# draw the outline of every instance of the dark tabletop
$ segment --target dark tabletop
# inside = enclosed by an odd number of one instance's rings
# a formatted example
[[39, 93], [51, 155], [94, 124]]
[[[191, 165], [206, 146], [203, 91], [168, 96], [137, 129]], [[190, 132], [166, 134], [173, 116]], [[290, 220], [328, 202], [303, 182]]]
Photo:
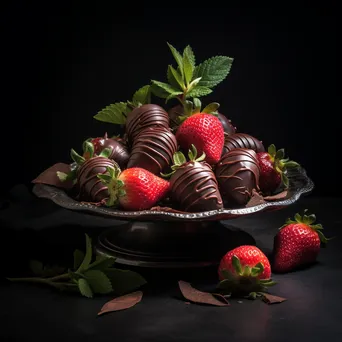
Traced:
[[[104, 303], [113, 297], [108, 296], [89, 299], [76, 295], [60, 293], [45, 287], [9, 283], [2, 279], [0, 295], [0, 340], [19, 341], [23, 340], [46, 341], [69, 339], [76, 341], [174, 341], [269, 341], [300, 341], [305, 338], [310, 341], [342, 341], [342, 256], [340, 227], [342, 223], [340, 212], [342, 208], [342, 198], [302, 197], [296, 204], [278, 211], [257, 214], [225, 223], [231, 227], [246, 232], [255, 239], [256, 244], [268, 254], [272, 249], [273, 237], [286, 218], [305, 208], [316, 214], [318, 221], [324, 225], [326, 237], [335, 236], [327, 248], [321, 250], [317, 263], [305, 269], [282, 275], [274, 274], [273, 278], [279, 283], [271, 291], [275, 294], [289, 299], [281, 304], [268, 305], [260, 300], [230, 300], [230, 307], [216, 307], [185, 303], [179, 296], [177, 281], [182, 279], [190, 282], [199, 289], [206, 289], [217, 282], [216, 267], [183, 270], [149, 269], [137, 269], [149, 282], [143, 289], [143, 300], [133, 308], [97, 317], [98, 312]], [[49, 201], [35, 199], [25, 187], [19, 186], [10, 192], [9, 201], [1, 202], [0, 223], [2, 235], [2, 276], [14, 276], [25, 270], [28, 259], [38, 258], [66, 260], [75, 247], [82, 247], [85, 231], [95, 237], [98, 232], [113, 226], [113, 220], [69, 211], [58, 207]]]

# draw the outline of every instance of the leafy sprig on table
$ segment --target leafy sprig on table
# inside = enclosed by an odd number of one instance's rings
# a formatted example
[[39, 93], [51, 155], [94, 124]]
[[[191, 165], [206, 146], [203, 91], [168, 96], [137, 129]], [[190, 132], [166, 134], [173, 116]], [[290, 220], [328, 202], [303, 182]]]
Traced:
[[65, 269], [60, 267], [45, 267], [41, 262], [34, 260], [30, 262], [31, 269], [36, 276], [23, 278], [6, 278], [13, 282], [26, 282], [49, 285], [59, 290], [79, 292], [82, 295], [88, 298], [92, 298], [96, 294], [108, 294], [112, 293], [116, 295], [121, 295], [137, 289], [146, 284], [146, 280], [136, 272], [114, 268], [115, 258], [100, 255], [93, 258], [92, 240], [86, 234], [86, 248], [85, 253], [79, 250], [74, 250], [73, 261], [73, 268], [64, 273]]

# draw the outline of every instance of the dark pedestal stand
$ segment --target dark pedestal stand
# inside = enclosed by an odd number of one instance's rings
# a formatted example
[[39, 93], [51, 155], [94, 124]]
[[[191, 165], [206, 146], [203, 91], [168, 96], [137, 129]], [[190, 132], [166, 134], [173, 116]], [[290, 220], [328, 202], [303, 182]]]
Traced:
[[122, 264], [143, 267], [181, 268], [190, 267], [200, 267], [217, 265], [224, 254], [229, 250], [242, 244], [255, 244], [254, 239], [248, 234], [240, 230], [234, 229], [220, 221], [173, 222], [169, 221], [123, 221], [123, 223], [103, 232], [99, 237], [96, 247], [96, 253], [116, 257], [116, 262]]

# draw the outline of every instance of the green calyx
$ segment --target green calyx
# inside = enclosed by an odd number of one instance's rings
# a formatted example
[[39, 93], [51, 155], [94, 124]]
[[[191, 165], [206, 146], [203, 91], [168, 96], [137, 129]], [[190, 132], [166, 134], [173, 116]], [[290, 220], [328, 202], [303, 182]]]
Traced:
[[218, 111], [217, 111], [220, 106], [220, 104], [216, 102], [211, 103], [206, 106], [202, 109], [202, 104], [199, 98], [194, 98], [193, 101], [187, 100], [183, 101], [182, 103], [184, 110], [184, 115], [178, 117], [178, 119], [180, 123], [192, 115], [196, 114], [201, 113], [211, 114], [215, 116], [218, 116]]
[[[167, 174], [160, 173], [162, 177], [168, 178], [169, 177], [176, 172], [177, 169], [188, 162], [186, 158], [182, 152], [178, 151], [174, 153], [173, 158], [173, 163], [174, 163], [171, 167], [171, 172]], [[201, 156], [197, 157], [197, 151], [196, 147], [192, 144], [190, 150], [189, 148], [188, 155], [189, 161], [194, 162], [200, 162], [204, 160], [206, 156], [207, 155], [203, 152]]]
[[212, 57], [197, 65], [194, 52], [189, 45], [185, 47], [182, 53], [178, 51], [175, 47], [168, 43], [167, 43], [177, 65], [175, 67], [169, 64], [167, 71], [167, 82], [162, 82], [155, 80], [151, 80], [151, 90], [154, 95], [161, 98], [166, 99], [166, 102], [174, 98], [178, 99], [181, 103], [190, 98], [196, 98], [210, 94], [213, 90], [212, 89], [226, 78], [230, 71], [234, 59], [226, 56], [218, 56]]
[[307, 226], [313, 230], [317, 233], [319, 237], [321, 242], [325, 244], [332, 238], [326, 238], [322, 231], [324, 229], [323, 228], [322, 224], [313, 224], [316, 222], [316, 218], [315, 214], [311, 214], [307, 215], [308, 209], [305, 209], [303, 215], [301, 215], [298, 213], [295, 214], [294, 219], [288, 218], [285, 223], [280, 229], [282, 229], [290, 224], [303, 224]]
[[124, 189], [124, 183], [123, 181], [119, 179], [121, 172], [120, 168], [117, 166], [113, 166], [115, 167], [106, 167], [106, 173], [102, 174], [98, 174], [97, 176], [101, 181], [104, 185], [108, 187], [108, 191], [109, 197], [104, 204], [109, 207], [116, 207], [119, 205], [119, 201], [120, 197], [127, 195]]
[[272, 279], [258, 279], [259, 275], [264, 271], [264, 266], [261, 262], [257, 264], [253, 267], [247, 266], [242, 267], [240, 260], [235, 254], [232, 258], [232, 264], [234, 268], [234, 273], [227, 270], [222, 270], [221, 274], [224, 279], [220, 281], [217, 287], [219, 291], [227, 295], [241, 297], [241, 296], [254, 299], [262, 295], [260, 294], [267, 291], [268, 287], [272, 286], [276, 284]]
[[[70, 172], [68, 173], [61, 172], [57, 171], [57, 177], [63, 182], [69, 180], [73, 181], [75, 183], [76, 181], [78, 168], [87, 160], [91, 159], [95, 156], [94, 149], [94, 145], [90, 142], [91, 138], [90, 138], [83, 142], [83, 155], [79, 155], [74, 149], [71, 149], [70, 156], [74, 163], [74, 164]], [[110, 148], [104, 148], [99, 155], [99, 157], [102, 157], [107, 158], [111, 155], [112, 149]]]
[[287, 158], [285, 158], [285, 151], [286, 150], [282, 149], [277, 150], [274, 144], [271, 144], [268, 148], [268, 153], [276, 171], [281, 175], [281, 180], [283, 185], [287, 188], [289, 184], [289, 181], [287, 176], [286, 173], [287, 170], [295, 168], [300, 167], [300, 164]]

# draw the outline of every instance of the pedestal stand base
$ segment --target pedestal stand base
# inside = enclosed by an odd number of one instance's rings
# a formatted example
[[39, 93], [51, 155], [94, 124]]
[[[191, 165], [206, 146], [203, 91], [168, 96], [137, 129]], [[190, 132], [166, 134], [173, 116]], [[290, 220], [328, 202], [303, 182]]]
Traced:
[[161, 268], [169, 267], [173, 268], [200, 267], [217, 265], [224, 254], [229, 250], [243, 244], [255, 244], [255, 240], [248, 234], [240, 230], [232, 229], [218, 221], [210, 222], [173, 222], [159, 221], [149, 222], [129, 221], [115, 227], [104, 232], [99, 236], [96, 248], [96, 253], [111, 256], [116, 258], [116, 262], [126, 265]]

